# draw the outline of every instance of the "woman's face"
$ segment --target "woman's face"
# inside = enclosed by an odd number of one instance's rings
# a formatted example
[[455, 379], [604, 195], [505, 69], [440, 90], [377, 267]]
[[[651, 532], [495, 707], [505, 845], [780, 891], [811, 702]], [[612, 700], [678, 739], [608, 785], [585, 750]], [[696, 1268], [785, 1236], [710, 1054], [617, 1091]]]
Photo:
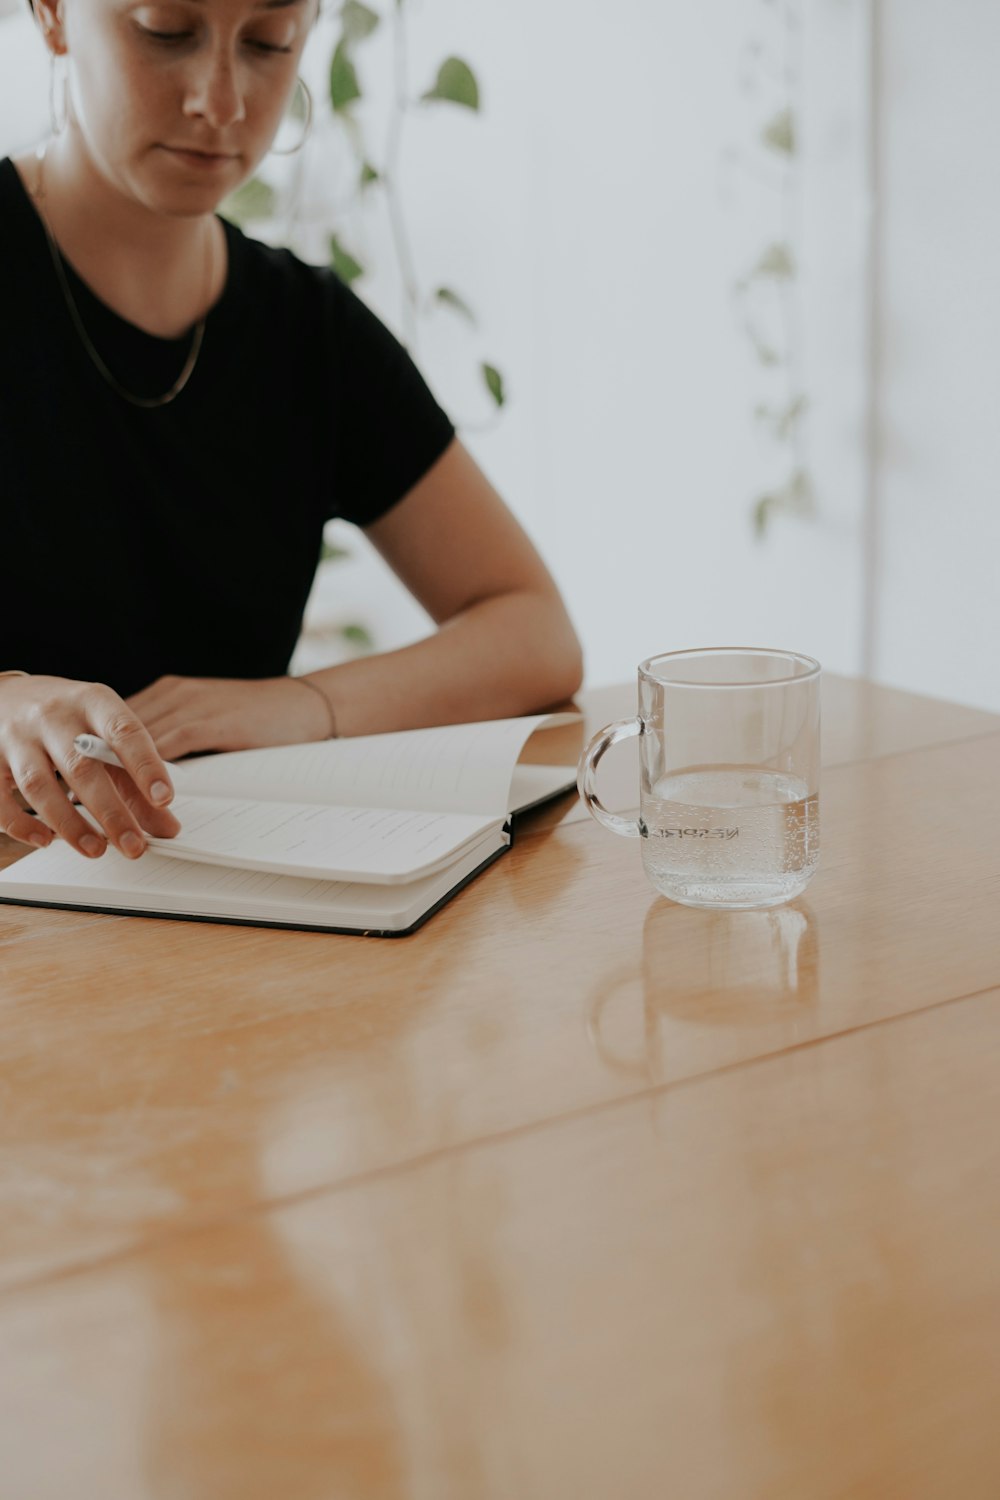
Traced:
[[298, 63], [314, 13], [315, 0], [61, 0], [61, 39], [69, 59], [71, 127], [102, 176], [126, 195], [159, 212], [183, 216], [207, 213], [252, 172], [270, 145], [294, 87]]

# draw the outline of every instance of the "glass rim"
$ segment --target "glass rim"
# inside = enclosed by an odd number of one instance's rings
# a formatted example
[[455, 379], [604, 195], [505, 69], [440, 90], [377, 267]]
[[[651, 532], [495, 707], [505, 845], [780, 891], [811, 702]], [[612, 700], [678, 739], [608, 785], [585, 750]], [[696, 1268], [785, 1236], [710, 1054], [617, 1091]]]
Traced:
[[[822, 670], [821, 665], [816, 659], [790, 649], [753, 647], [712, 647], [686, 649], [656, 654], [641, 662], [638, 669], [640, 675], [661, 686], [699, 689], [747, 689], [758, 690], [805, 683], [818, 678]], [[805, 670], [784, 677], [753, 681], [692, 681], [660, 675], [654, 668], [664, 662], [718, 657], [749, 657], [783, 658], [801, 665]]]

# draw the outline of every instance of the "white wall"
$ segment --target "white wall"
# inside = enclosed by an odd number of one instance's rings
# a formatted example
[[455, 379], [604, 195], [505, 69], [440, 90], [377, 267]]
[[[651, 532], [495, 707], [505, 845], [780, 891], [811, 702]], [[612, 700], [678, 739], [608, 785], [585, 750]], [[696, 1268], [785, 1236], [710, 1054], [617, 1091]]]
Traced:
[[13, 15], [0, 18], [0, 154], [10, 154], [33, 145], [47, 128], [48, 114], [48, 70], [45, 51], [26, 6], [21, 4]]
[[[794, 645], [848, 671], [856, 662], [855, 564], [857, 491], [819, 475], [821, 517], [811, 525], [779, 519], [763, 546], [754, 540], [749, 520], [753, 498], [781, 472], [769, 443], [762, 445], [750, 411], [767, 391], [734, 320], [731, 287], [782, 229], [776, 194], [721, 166], [726, 149], [737, 144], [757, 167], [767, 167], [751, 146], [767, 111], [748, 109], [737, 88], [739, 47], [757, 28], [761, 7], [723, 0], [694, 7], [631, 0], [616, 7], [612, 36], [606, 7], [577, 7], [569, 39], [563, 9], [554, 3], [525, 5], [508, 40], [507, 69], [496, 69], [497, 115], [529, 109], [531, 121], [524, 202], [508, 214], [509, 264], [532, 294], [531, 343], [512, 350], [509, 360], [524, 403], [478, 450], [523, 510], [558, 573], [585, 638], [591, 681], [615, 680], [651, 651], [725, 642]], [[809, 250], [813, 244], [837, 247], [815, 220], [830, 224], [832, 204], [800, 206], [797, 249], [810, 275]], [[525, 26], [532, 37], [536, 63], [515, 91], [502, 85], [518, 75], [512, 42]], [[826, 5], [829, 68], [850, 44], [850, 31]], [[831, 404], [812, 413], [813, 440], [845, 417], [830, 389]], [[808, 283], [802, 300], [807, 346], [819, 289]], [[812, 97], [818, 124], [825, 124], [825, 72]], [[557, 78], [557, 108], [546, 101], [546, 78]], [[513, 319], [521, 289], [512, 285], [507, 313]], [[523, 241], [537, 245], [534, 263], [517, 250]], [[848, 330], [859, 309], [847, 306], [841, 325]]]
[[879, 479], [881, 546], [875, 665], [882, 680], [1000, 711], [1000, 236], [997, 142], [1000, 137], [1000, 10], [995, 0], [884, 0], [881, 63], [883, 194], [880, 270], [881, 424]]

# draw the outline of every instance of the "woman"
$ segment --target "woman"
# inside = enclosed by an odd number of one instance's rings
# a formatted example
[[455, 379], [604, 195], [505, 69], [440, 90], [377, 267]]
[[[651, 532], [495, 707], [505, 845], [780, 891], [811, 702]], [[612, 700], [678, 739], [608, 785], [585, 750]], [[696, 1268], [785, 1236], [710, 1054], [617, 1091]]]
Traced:
[[[570, 696], [581, 680], [580, 648], [550, 575], [394, 339], [333, 275], [246, 239], [214, 211], [266, 154], [295, 88], [298, 62], [315, 14], [315, 0], [34, 0], [47, 48], [68, 61], [66, 124], [42, 152], [0, 164], [0, 212], [7, 262], [0, 294], [0, 471], [5, 548], [0, 623], [0, 830], [39, 847], [58, 835], [91, 858], [111, 844], [132, 858], [145, 851], [144, 830], [163, 837], [178, 831], [166, 761], [200, 751], [233, 749], [524, 713]], [[410, 647], [290, 679], [287, 670], [328, 517], [354, 519], [441, 629]], [[128, 774], [79, 756], [72, 742], [81, 731], [105, 737]], [[72, 805], [74, 794], [100, 823], [99, 835]]]

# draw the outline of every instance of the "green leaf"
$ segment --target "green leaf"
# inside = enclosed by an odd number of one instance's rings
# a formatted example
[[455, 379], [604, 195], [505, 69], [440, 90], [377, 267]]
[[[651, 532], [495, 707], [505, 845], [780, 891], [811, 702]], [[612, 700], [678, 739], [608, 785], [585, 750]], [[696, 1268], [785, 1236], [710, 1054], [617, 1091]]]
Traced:
[[341, 634], [344, 639], [359, 650], [368, 651], [374, 649], [375, 642], [371, 633], [365, 626], [354, 623], [342, 627]]
[[776, 498], [771, 494], [765, 494], [758, 498], [753, 507], [752, 520], [755, 537], [758, 541], [763, 540], [774, 504]]
[[352, 45], [363, 40], [372, 34], [380, 24], [381, 18], [376, 12], [358, 0], [345, 0], [341, 13], [342, 35], [348, 45]]
[[430, 101], [438, 100], [453, 103], [478, 112], [480, 105], [479, 89], [475, 76], [467, 63], [456, 57], [449, 57], [440, 66], [434, 86], [422, 96], [423, 100]]
[[268, 218], [274, 213], [276, 198], [274, 190], [259, 178], [251, 177], [223, 201], [220, 210], [223, 216], [231, 222], [240, 226], [251, 221]]
[[782, 243], [775, 243], [768, 247], [763, 253], [757, 263], [752, 274], [757, 277], [771, 277], [777, 279], [792, 279], [795, 275], [795, 265], [790, 247]]
[[808, 404], [804, 395], [800, 394], [791, 400], [786, 408], [778, 414], [775, 424], [775, 437], [780, 441], [785, 441], [790, 438], [796, 425], [804, 414]]
[[764, 144], [773, 149], [791, 156], [796, 152], [796, 139], [793, 114], [790, 108], [786, 108], [774, 117], [762, 130], [761, 137]]
[[776, 512], [782, 512], [804, 518], [812, 517], [816, 511], [814, 491], [809, 473], [800, 468], [793, 471], [787, 482], [777, 490], [760, 495], [754, 504], [752, 514], [754, 531], [758, 540], [763, 539], [771, 519]]
[[750, 321], [745, 321], [744, 326], [745, 332], [752, 345], [760, 363], [766, 367], [772, 367], [781, 363], [781, 356], [773, 347], [767, 344]]
[[811, 478], [807, 471], [798, 468], [793, 474], [789, 483], [788, 490], [790, 508], [800, 515], [809, 516], [815, 514], [815, 494]]
[[371, 163], [366, 160], [362, 165], [359, 178], [360, 186], [363, 189], [379, 181], [380, 179], [380, 173]]
[[364, 266], [348, 251], [341, 244], [336, 234], [329, 237], [330, 261], [330, 266], [338, 277], [349, 285], [364, 274]]
[[451, 308], [474, 325], [476, 320], [473, 311], [465, 301], [455, 292], [451, 289], [446, 287], [439, 287], [433, 295], [436, 302]]
[[361, 91], [354, 66], [348, 54], [345, 43], [342, 39], [338, 44], [331, 60], [329, 80], [329, 93], [331, 105], [335, 112], [341, 113], [347, 110], [352, 103], [361, 97]]
[[790, 400], [785, 406], [773, 407], [765, 403], [759, 403], [754, 410], [754, 417], [763, 424], [769, 425], [776, 440], [783, 442], [790, 438], [796, 425], [804, 414], [808, 405], [806, 397], [800, 393]]
[[505, 403], [506, 397], [503, 378], [499, 371], [491, 365], [484, 362], [481, 366], [481, 373], [488, 390], [498, 408], [502, 407]]

